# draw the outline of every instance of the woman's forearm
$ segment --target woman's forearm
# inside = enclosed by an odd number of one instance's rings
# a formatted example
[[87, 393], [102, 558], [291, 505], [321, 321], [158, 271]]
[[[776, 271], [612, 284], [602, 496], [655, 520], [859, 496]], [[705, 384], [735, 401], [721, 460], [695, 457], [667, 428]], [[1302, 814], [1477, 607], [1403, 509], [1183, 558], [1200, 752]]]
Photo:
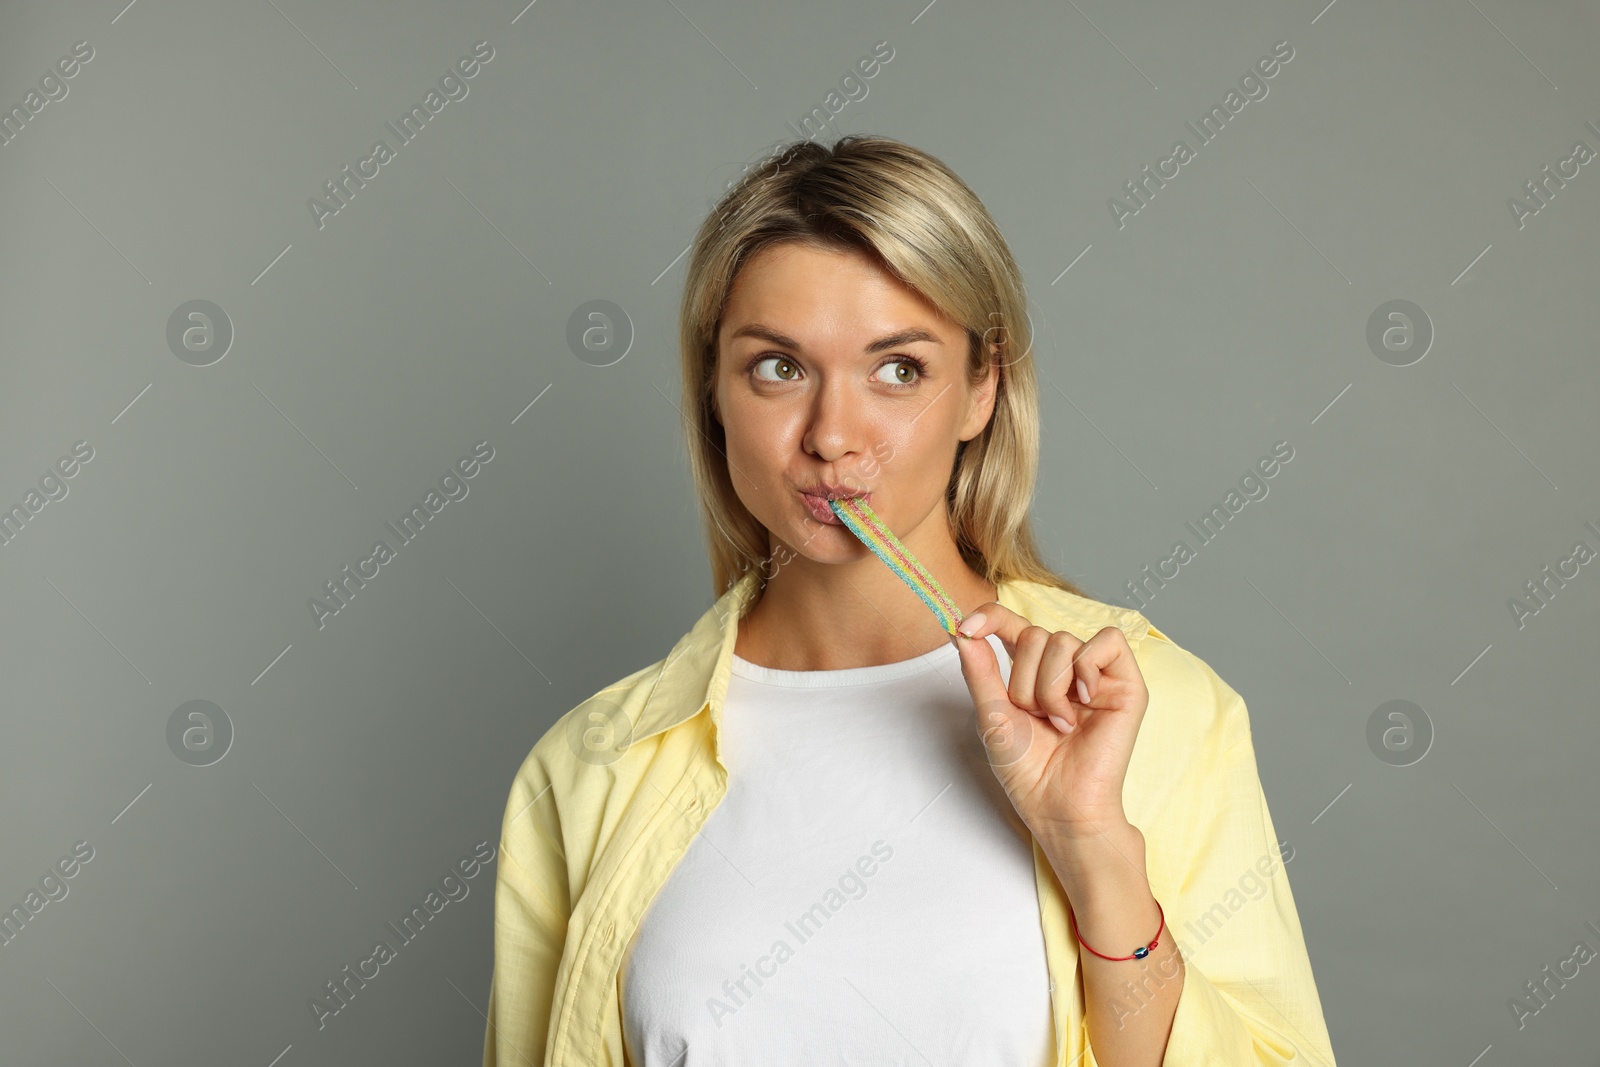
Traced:
[[[1128, 956], [1155, 937], [1163, 919], [1148, 883], [1143, 834], [1127, 822], [1039, 841], [1067, 895], [1081, 940], [1107, 956]], [[1110, 961], [1079, 945], [1080, 968], [1083, 976], [1089, 1042], [1101, 1067], [1160, 1067], [1183, 984], [1184, 967], [1172, 930], [1162, 927], [1158, 946], [1142, 959]]]

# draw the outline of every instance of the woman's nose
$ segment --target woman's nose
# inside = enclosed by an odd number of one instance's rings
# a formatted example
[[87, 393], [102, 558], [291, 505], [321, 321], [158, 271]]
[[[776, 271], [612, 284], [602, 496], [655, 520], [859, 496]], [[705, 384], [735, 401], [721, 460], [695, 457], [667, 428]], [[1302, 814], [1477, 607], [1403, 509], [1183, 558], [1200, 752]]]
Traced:
[[843, 383], [832, 383], [819, 390], [813, 403], [803, 445], [807, 450], [830, 462], [850, 453], [861, 451], [866, 430], [866, 420], [861, 399], [853, 395]]

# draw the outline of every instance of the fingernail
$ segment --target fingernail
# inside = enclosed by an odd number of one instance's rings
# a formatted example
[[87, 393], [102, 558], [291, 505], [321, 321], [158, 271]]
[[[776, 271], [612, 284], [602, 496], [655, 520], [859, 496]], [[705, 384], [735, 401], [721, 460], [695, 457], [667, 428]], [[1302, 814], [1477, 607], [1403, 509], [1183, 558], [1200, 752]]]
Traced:
[[969, 615], [959, 624], [958, 629], [964, 636], [971, 637], [981, 628], [985, 621], [984, 615], [980, 612]]
[[1072, 725], [1056, 715], [1052, 714], [1048, 716], [1051, 722], [1063, 733], [1071, 733], [1073, 729]]
[[1080, 699], [1080, 702], [1087, 704], [1089, 701], [1085, 680], [1080, 677], [1077, 681], [1077, 688]]

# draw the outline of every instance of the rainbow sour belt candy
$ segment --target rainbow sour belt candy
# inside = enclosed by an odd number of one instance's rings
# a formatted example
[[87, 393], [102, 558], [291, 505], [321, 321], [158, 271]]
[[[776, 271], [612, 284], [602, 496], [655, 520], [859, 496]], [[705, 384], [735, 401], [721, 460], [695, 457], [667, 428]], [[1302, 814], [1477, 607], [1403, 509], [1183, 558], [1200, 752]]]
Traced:
[[910, 587], [937, 616], [942, 627], [953, 636], [963, 616], [953, 600], [927, 570], [910, 552], [865, 502], [862, 497], [828, 500], [829, 506], [849, 530]]

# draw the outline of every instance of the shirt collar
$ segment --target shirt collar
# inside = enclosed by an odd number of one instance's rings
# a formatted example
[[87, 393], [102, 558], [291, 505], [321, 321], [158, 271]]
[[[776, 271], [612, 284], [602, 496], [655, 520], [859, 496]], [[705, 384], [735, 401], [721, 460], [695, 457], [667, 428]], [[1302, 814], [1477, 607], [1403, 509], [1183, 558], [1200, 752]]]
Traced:
[[[629, 743], [636, 743], [679, 724], [703, 710], [709, 710], [713, 724], [720, 724], [721, 710], [728, 686], [739, 621], [757, 598], [759, 571], [749, 570], [709, 607], [666, 657], [640, 713]], [[1085, 641], [1106, 624], [1121, 628], [1134, 649], [1149, 630], [1149, 622], [1137, 611], [1084, 598], [1047, 584], [1017, 579], [1005, 579], [997, 583], [997, 602], [1036, 623], [1056, 630], [1065, 629]]]

